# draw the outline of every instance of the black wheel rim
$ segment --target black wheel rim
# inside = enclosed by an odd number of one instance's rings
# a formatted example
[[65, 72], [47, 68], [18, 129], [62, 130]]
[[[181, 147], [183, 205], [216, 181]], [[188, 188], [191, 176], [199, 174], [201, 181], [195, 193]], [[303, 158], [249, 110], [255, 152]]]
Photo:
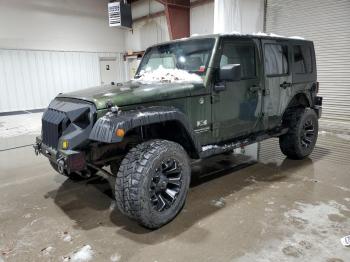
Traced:
[[309, 120], [308, 120], [304, 123], [301, 136], [301, 139], [300, 139], [302, 147], [306, 148], [310, 148], [314, 140], [315, 134], [315, 129], [313, 121], [311, 119]]
[[150, 188], [150, 199], [153, 207], [156, 211], [161, 212], [170, 208], [175, 202], [180, 192], [182, 184], [182, 170], [177, 160], [173, 159], [169, 159], [162, 162], [159, 167], [157, 167], [152, 177]]

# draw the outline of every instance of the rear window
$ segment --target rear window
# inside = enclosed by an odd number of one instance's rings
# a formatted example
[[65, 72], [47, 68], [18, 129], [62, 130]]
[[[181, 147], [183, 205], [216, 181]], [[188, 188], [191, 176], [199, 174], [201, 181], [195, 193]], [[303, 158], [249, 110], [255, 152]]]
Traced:
[[304, 74], [311, 73], [312, 71], [312, 62], [311, 51], [310, 47], [303, 45], [296, 45], [293, 47], [294, 59], [294, 72], [297, 74]]
[[267, 76], [275, 76], [288, 74], [289, 71], [288, 66], [288, 47], [284, 45], [276, 44], [265, 44], [264, 46], [265, 58], [265, 71]]

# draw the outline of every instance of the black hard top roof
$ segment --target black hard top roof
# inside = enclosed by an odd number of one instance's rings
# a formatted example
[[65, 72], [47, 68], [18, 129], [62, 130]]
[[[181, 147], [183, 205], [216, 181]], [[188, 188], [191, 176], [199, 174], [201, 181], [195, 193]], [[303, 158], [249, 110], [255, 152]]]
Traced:
[[211, 38], [231, 37], [244, 38], [251, 38], [280, 40], [293, 41], [299, 41], [312, 42], [312, 41], [304, 39], [304, 38], [297, 36], [293, 36], [289, 37], [277, 35], [278, 34], [268, 33], [260, 33], [262, 32], [251, 34], [244, 34], [233, 32], [235, 33], [213, 34], [197, 35], [195, 34], [190, 37], [186, 38], [184, 38], [168, 41], [161, 43], [153, 45], [151, 46], [156, 46], [160, 45], [165, 44], [190, 40], [200, 39]]

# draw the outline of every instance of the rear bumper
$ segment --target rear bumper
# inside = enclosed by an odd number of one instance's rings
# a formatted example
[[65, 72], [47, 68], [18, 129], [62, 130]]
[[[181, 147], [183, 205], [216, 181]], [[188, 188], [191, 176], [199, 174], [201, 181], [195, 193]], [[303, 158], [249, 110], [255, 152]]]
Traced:
[[48, 158], [53, 163], [57, 164], [59, 172], [63, 174], [66, 170], [69, 173], [82, 171], [86, 169], [87, 165], [84, 152], [69, 150], [57, 150], [44, 144], [42, 141], [41, 137], [36, 137], [36, 141], [34, 145], [33, 145], [36, 156], [37, 155], [41, 154]]
[[314, 109], [316, 113], [318, 118], [321, 118], [322, 114], [322, 106], [314, 106]]

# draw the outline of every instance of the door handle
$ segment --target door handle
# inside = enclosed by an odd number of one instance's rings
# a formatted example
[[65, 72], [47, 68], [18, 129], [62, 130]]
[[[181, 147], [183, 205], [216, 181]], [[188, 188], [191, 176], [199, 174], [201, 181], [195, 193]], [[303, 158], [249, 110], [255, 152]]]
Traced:
[[284, 82], [280, 84], [280, 88], [281, 87], [285, 89], [288, 87], [291, 87], [292, 85], [292, 83], [284, 81]]

